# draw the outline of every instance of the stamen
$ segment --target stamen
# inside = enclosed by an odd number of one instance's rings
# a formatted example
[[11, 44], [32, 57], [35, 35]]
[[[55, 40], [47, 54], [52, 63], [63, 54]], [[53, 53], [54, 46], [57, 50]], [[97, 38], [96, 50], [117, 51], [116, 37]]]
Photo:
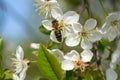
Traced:
[[115, 20], [111, 22], [112, 27], [113, 26], [117, 26], [118, 24], [118, 20]]
[[76, 61], [74, 61], [75, 66], [74, 69], [77, 70], [79, 69], [82, 73], [83, 71], [84, 73], [85, 67], [89, 66], [89, 64], [80, 60]]

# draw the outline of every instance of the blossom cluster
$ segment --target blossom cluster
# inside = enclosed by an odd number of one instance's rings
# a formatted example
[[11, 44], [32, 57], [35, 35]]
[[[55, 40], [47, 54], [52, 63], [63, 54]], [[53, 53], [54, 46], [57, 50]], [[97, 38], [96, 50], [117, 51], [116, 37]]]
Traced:
[[[79, 45], [79, 43], [81, 43], [81, 47], [84, 49], [80, 56], [77, 51], [73, 50], [71, 51], [65, 55], [63, 55], [62, 51], [61, 51], [57, 49], [55, 54], [54, 55], [58, 54], [61, 55], [62, 58], [61, 63], [62, 63], [61, 66], [63, 70], [68, 70], [77, 69], [75, 70], [80, 69], [82, 71], [84, 71], [85, 67], [89, 65], [87, 62], [90, 62], [93, 56], [93, 54], [90, 50], [92, 47], [92, 43], [101, 39], [101, 33], [95, 28], [97, 24], [97, 21], [95, 19], [91, 18], [86, 21], [84, 26], [81, 26], [83, 25], [79, 23], [79, 14], [78, 14], [74, 11], [69, 11], [65, 13], [63, 13], [62, 8], [61, 10], [60, 6], [54, 7], [51, 6], [59, 5], [56, 0], [41, 0], [41, 3], [45, 3], [43, 4], [45, 5], [49, 4], [50, 5], [45, 7], [43, 8], [43, 5], [38, 4], [40, 5], [39, 9], [40, 8], [41, 13], [45, 9], [50, 9], [46, 11], [46, 12], [45, 20], [42, 21], [42, 26], [43, 24], [44, 28], [52, 32], [50, 34], [50, 39], [55, 42], [57, 43], [61, 43], [65, 40], [66, 45], [72, 47]], [[52, 18], [49, 18], [49, 16], [50, 14]], [[54, 53], [54, 51], [51, 51], [51, 53]], [[46, 13], [50, 12], [49, 14]], [[55, 3], [57, 4], [52, 4]]]
[[[39, 5], [40, 13], [47, 14], [45, 16], [45, 20], [42, 21], [42, 24], [46, 30], [51, 31], [50, 35], [50, 39], [54, 42], [61, 44], [64, 40], [67, 46], [72, 47], [80, 45], [83, 50], [83, 51], [80, 56], [77, 51], [73, 50], [68, 53], [64, 55], [62, 54], [65, 54], [60, 52], [62, 51], [55, 50], [57, 51], [56, 54], [62, 55], [63, 60], [62, 61], [62, 69], [65, 70], [69, 70], [76, 69], [80, 68], [81, 72], [83, 67], [87, 66], [86, 62], [90, 62], [93, 56], [93, 53], [89, 50], [93, 48], [93, 43], [94, 43], [102, 39], [102, 37], [104, 37], [108, 39], [109, 41], [113, 41], [118, 35], [119, 37], [120, 31], [120, 16], [119, 12], [111, 13], [106, 17], [106, 21], [103, 25], [101, 29], [98, 29], [97, 26], [97, 20], [93, 18], [87, 19], [84, 25], [81, 24], [79, 20], [80, 16], [74, 11], [70, 11], [63, 13], [62, 9], [60, 7], [59, 3], [57, 3], [57, 0], [41, 0], [37, 2], [37, 5]], [[48, 4], [50, 5], [45, 7], [42, 5], [48, 5]], [[51, 15], [51, 17], [48, 16]], [[52, 7], [55, 6], [57, 7]], [[44, 13], [42, 12], [44, 11]], [[49, 15], [48, 13], [49, 11]], [[43, 3], [45, 4], [42, 4]]]
[[24, 80], [26, 75], [26, 72], [28, 68], [28, 63], [29, 61], [22, 59], [24, 58], [24, 54], [23, 50], [21, 46], [18, 46], [16, 52], [16, 56], [15, 54], [16, 58], [12, 58], [13, 62], [13, 64], [15, 68], [14, 71], [15, 69], [15, 73], [13, 75], [13, 80]]
[[[66, 71], [74, 70], [74, 71], [78, 70], [82, 72], [86, 71], [86, 67], [90, 66], [89, 62], [90, 63], [95, 53], [95, 52], [93, 53], [92, 49], [94, 49], [94, 48], [93, 44], [98, 42], [104, 38], [108, 39], [110, 42], [114, 40], [118, 37], [120, 36], [120, 12], [116, 12], [108, 14], [108, 15], [106, 18], [106, 19], [101, 28], [97, 26], [97, 20], [93, 18], [90, 18], [85, 21], [84, 26], [82, 23], [81, 25], [80, 16], [77, 12], [73, 11], [68, 11], [64, 13], [60, 7], [60, 4], [56, 1], [58, 0], [35, 0], [36, 4], [37, 8], [38, 7], [37, 11], [39, 11], [40, 17], [42, 14], [42, 18], [44, 15], [44, 19], [42, 20], [42, 24], [44, 28], [48, 31], [50, 31], [50, 40], [56, 43], [60, 44], [64, 43], [67, 45], [65, 46], [71, 47], [80, 46], [80, 49], [81, 47], [83, 51], [81, 52], [75, 51], [77, 50], [72, 50], [68, 52], [67, 53], [62, 51], [59, 49], [47, 49], [50, 53], [54, 55], [60, 62], [61, 64], [61, 68]], [[15, 65], [15, 72], [13, 75], [14, 80], [23, 80], [25, 79], [26, 71], [28, 67], [27, 63], [29, 63], [25, 60], [23, 60], [23, 51], [21, 47], [19, 46], [16, 51], [16, 59], [13, 60]], [[110, 68], [106, 70], [106, 76], [107, 80], [115, 80], [117, 79], [117, 75], [115, 71], [113, 70], [115, 69], [118, 62], [117, 62], [120, 56], [120, 44], [118, 44], [116, 51], [113, 53], [110, 64]], [[31, 46], [32, 48], [39, 49], [39, 44], [35, 43], [32, 43]], [[111, 75], [115, 77], [113, 77], [111, 79]]]

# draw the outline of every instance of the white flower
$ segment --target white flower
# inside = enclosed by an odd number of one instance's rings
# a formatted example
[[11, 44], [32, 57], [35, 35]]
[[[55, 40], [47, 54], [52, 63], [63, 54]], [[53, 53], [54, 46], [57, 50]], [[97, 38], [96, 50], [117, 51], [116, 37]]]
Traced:
[[112, 68], [108, 68], [110, 69], [107, 69], [106, 74], [106, 80], [117, 80], [118, 75], [117, 74]]
[[32, 43], [31, 42], [30, 47], [36, 50], [32, 51], [32, 53], [36, 56], [38, 56], [38, 51], [40, 44], [36, 43]]
[[109, 50], [105, 48], [104, 51], [105, 52], [102, 52], [101, 58], [104, 62], [110, 55], [110, 51]]
[[108, 38], [109, 41], [113, 41], [120, 33], [120, 12], [113, 12], [115, 13], [110, 13], [106, 18], [106, 22], [103, 24], [102, 29], [101, 28], [103, 35], [104, 33], [104, 37]]
[[73, 24], [73, 27], [74, 33], [68, 35], [70, 36], [67, 36], [66, 41], [65, 41], [67, 46], [72, 46], [70, 47], [77, 46], [80, 42], [81, 40], [81, 47], [84, 49], [91, 49], [92, 47], [92, 42], [94, 42], [100, 40], [102, 36], [100, 32], [96, 29], [94, 29], [97, 24], [97, 21], [96, 20], [91, 18], [92, 19], [89, 19], [86, 21], [84, 26], [80, 25], [82, 24], [76, 23], [78, 24]]
[[34, 49], [39, 49], [39, 44], [37, 43], [32, 43], [31, 42], [30, 47]]
[[24, 68], [19, 74], [15, 73], [13, 75], [13, 80], [24, 80], [25, 79], [27, 67], [24, 67]]
[[[53, 41], [58, 43], [62, 41], [63, 37], [66, 37], [68, 33], [68, 32], [72, 32], [72, 25], [73, 23], [77, 23], [79, 19], [79, 15], [75, 12], [73, 11], [69, 11], [64, 14], [63, 13], [61, 9], [59, 8], [54, 8], [52, 12], [52, 15], [55, 20], [51, 21], [52, 20], [43, 20], [42, 23], [44, 27], [48, 30], [52, 30], [50, 35], [50, 39]], [[57, 39], [57, 32], [58, 34], [59, 32], [59, 36]], [[58, 39], [60, 36], [62, 38]]]
[[119, 64], [120, 60], [120, 40], [117, 45], [117, 48], [112, 55], [110, 64], [110, 68], [106, 70], [106, 79], [109, 80], [117, 80], [118, 76], [116, 72], [113, 70], [115, 69], [117, 64]]
[[51, 17], [51, 15], [52, 9], [57, 7], [58, 9], [59, 7], [59, 3], [58, 5], [57, 0], [35, 0], [36, 4], [37, 7], [38, 5], [38, 9], [36, 10], [38, 10], [40, 15], [42, 14], [45, 15], [46, 19], [47, 17]]
[[117, 45], [117, 48], [112, 55], [110, 64], [110, 68], [115, 69], [117, 64], [119, 64], [120, 60], [120, 40]]
[[71, 70], [76, 69], [74, 70], [80, 69], [82, 72], [86, 69], [84, 68], [90, 64], [87, 64], [87, 62], [90, 62], [93, 56], [93, 53], [89, 50], [84, 50], [79, 56], [79, 53], [77, 51], [73, 50], [71, 51], [64, 56], [65, 61], [64, 59], [62, 62], [62, 69], [65, 70]]
[[[57, 49], [51, 49], [53, 50], [47, 49], [51, 54], [52, 54], [61, 62], [63, 59], [64, 54], [61, 50]], [[39, 44], [37, 43], [31, 43], [30, 47], [31, 45], [31, 48], [33, 48], [37, 50], [39, 49]], [[35, 52], [35, 51], [34, 50], [34, 52]], [[37, 51], [37, 53], [38, 53], [38, 52]]]
[[64, 60], [63, 55], [64, 57], [64, 54], [61, 50], [57, 49], [53, 49], [48, 51], [55, 56], [60, 62]]
[[16, 58], [12, 60], [15, 61], [13, 63], [15, 67], [15, 73], [13, 75], [13, 79], [16, 80], [24, 80], [26, 75], [26, 72], [28, 68], [28, 64], [27, 66], [28, 61], [24, 60], [23, 61], [24, 55], [24, 54], [23, 50], [21, 46], [18, 46], [16, 52]]
[[17, 74], [13, 74], [13, 80], [20, 80], [20, 79]]

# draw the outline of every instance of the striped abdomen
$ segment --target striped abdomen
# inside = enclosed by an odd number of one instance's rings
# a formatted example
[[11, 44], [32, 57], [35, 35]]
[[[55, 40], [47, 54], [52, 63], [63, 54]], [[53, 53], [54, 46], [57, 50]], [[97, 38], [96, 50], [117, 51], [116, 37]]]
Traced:
[[62, 41], [62, 35], [60, 30], [55, 30], [54, 32], [57, 40], [60, 42]]

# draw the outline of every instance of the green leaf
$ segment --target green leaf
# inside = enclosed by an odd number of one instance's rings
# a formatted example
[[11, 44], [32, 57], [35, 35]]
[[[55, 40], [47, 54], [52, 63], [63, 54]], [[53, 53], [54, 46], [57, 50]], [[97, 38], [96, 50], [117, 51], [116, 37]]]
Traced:
[[0, 53], [0, 71], [1, 73], [2, 63], [2, 57]]
[[43, 34], [50, 35], [50, 31], [46, 30], [42, 24], [39, 28], [39, 31], [43, 33]]
[[52, 41], [48, 44], [48, 47], [47, 48], [49, 49], [58, 44]]
[[105, 46], [100, 42], [99, 41], [98, 47], [99, 51], [104, 52]]
[[78, 7], [80, 5], [81, 1], [82, 0], [63, 0], [66, 2], [71, 6], [74, 8]]
[[12, 72], [8, 69], [1, 68], [3, 69], [0, 71], [0, 80], [12, 80]]
[[108, 47], [109, 45], [109, 48], [112, 44], [106, 39], [102, 39], [102, 41], [101, 39], [98, 45], [98, 49], [103, 52], [104, 52], [104, 49]]
[[75, 73], [72, 71], [66, 71], [66, 80], [74, 80], [75, 78], [74, 79]]
[[38, 79], [34, 79], [37, 80], [49, 80], [45, 78], [36, 78]]
[[85, 79], [86, 80], [94, 80], [92, 74], [86, 74]]
[[9, 69], [5, 69], [4, 73], [5, 75], [5, 79], [7, 80], [11, 80], [12, 78], [12, 73]]
[[4, 39], [0, 38], [0, 50], [1, 52], [3, 41], [3, 40]]
[[105, 47], [112, 46], [112, 43], [110, 42], [106, 39], [102, 39], [101, 42], [101, 44]]
[[[2, 45], [3, 41], [1, 37], [0, 39], [0, 51], [2, 50]], [[1, 68], [2, 62], [2, 57], [0, 52], [0, 69]]]
[[98, 70], [93, 70], [95, 71], [91, 71], [90, 73], [93, 79], [94, 80], [102, 80], [102, 75], [100, 71]]
[[[2, 57], [0, 52], [0, 70], [1, 70], [2, 64]], [[1, 37], [0, 40], [0, 50], [1, 52], [2, 47], [2, 43], [3, 41]]]
[[[2, 66], [2, 57], [0, 52], [0, 55], [0, 80], [4, 80], [5, 76], [4, 72], [5, 72]], [[2, 50], [3, 43], [3, 39], [1, 37], [0, 39], [0, 51]]]
[[61, 66], [59, 62], [56, 58], [55, 56], [48, 52], [48, 50], [41, 44], [40, 43], [39, 54], [38, 52], [38, 57], [37, 61], [39, 69], [40, 70], [42, 75], [49, 80], [61, 80], [63, 76], [63, 72], [61, 68]]

